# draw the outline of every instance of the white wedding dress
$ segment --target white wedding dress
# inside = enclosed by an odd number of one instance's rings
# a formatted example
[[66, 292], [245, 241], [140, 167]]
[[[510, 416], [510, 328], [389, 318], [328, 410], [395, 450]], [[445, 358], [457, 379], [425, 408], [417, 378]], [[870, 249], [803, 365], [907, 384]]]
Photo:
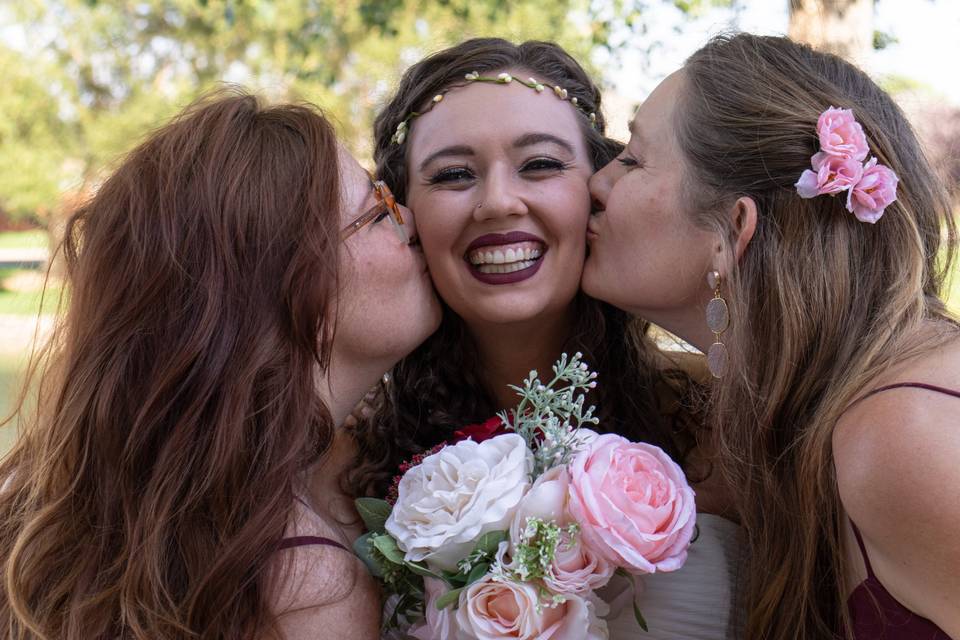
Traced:
[[642, 592], [637, 599], [638, 606], [648, 625], [648, 633], [639, 628], [629, 601], [629, 593], [623, 590], [623, 583], [609, 586], [602, 596], [611, 603], [611, 613], [607, 620], [610, 640], [739, 640], [742, 636], [741, 627], [742, 621], [737, 608], [738, 583], [742, 561], [741, 527], [722, 517], [702, 513], [697, 516], [699, 534], [689, 548], [687, 561], [679, 571], [644, 576], [638, 579], [638, 587]]

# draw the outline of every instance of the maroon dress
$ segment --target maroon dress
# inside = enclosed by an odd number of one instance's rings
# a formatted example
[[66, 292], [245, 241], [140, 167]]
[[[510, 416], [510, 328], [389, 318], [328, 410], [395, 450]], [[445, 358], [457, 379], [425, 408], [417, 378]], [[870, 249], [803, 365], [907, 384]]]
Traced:
[[[851, 521], [852, 528], [862, 555], [867, 573], [867, 578], [855, 588], [848, 600], [848, 606], [852, 627], [853, 637], [857, 640], [952, 640], [949, 636], [934, 623], [927, 619], [914, 613], [892, 596], [874, 574], [860, 533], [855, 524]], [[960, 398], [960, 392], [922, 383], [905, 382], [881, 387], [863, 396], [860, 400], [885, 390], [905, 387], [918, 388], [945, 394]]]

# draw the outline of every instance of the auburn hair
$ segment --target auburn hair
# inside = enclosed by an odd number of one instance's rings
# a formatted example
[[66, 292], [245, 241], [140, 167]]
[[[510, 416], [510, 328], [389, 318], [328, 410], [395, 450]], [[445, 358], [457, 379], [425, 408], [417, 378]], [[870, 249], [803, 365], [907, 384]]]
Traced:
[[233, 89], [202, 98], [128, 154], [92, 198], [69, 218], [62, 250], [66, 263], [68, 300], [42, 361], [33, 368], [38, 401], [33, 412], [21, 405], [21, 437], [0, 465], [0, 564], [0, 625], [12, 639], [89, 640], [95, 638], [255, 638], [271, 631], [275, 619], [268, 606], [271, 556], [287, 525], [302, 472], [329, 447], [332, 421], [316, 390], [317, 372], [327, 365], [332, 328], [327, 323], [336, 286], [340, 197], [336, 139], [330, 123], [313, 106], [301, 105], [264, 106], [255, 97]]

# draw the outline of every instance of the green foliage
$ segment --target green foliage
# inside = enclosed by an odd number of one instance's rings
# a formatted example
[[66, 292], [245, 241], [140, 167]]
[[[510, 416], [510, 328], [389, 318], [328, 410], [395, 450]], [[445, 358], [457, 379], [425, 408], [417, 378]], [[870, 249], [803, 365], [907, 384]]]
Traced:
[[0, 27], [22, 35], [20, 49], [0, 48], [0, 73], [7, 83], [0, 99], [0, 207], [17, 218], [56, 210], [61, 193], [95, 185], [106, 169], [148, 133], [200, 95], [228, 81], [236, 81], [273, 100], [306, 100], [321, 105], [333, 118], [343, 139], [361, 158], [369, 156], [372, 118], [407, 65], [427, 54], [471, 36], [496, 35], [519, 40], [532, 38], [558, 41], [584, 60], [589, 52], [589, 37], [571, 26], [569, 14], [585, 0], [542, 3], [537, 0], [444, 0], [427, 4], [406, 0], [140, 0], [135, 3], [97, 0], [25, 0], [0, 9]]
[[586, 364], [581, 362], [582, 353], [577, 352], [569, 361], [566, 353], [552, 366], [553, 378], [545, 384], [540, 381], [538, 371], [531, 370], [522, 387], [509, 385], [522, 398], [516, 409], [499, 413], [498, 417], [515, 432], [523, 437], [535, 457], [531, 477], [535, 479], [550, 468], [567, 464], [582, 444], [578, 431], [582, 425], [599, 423], [593, 415], [594, 405], [584, 409], [585, 398], [590, 389], [596, 387], [596, 373], [591, 372]]

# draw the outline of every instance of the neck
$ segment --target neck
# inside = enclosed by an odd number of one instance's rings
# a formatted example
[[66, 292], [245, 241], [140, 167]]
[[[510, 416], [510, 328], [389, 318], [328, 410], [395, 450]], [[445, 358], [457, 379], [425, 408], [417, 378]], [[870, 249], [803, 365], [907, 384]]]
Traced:
[[363, 362], [361, 358], [346, 356], [333, 352], [328, 368], [319, 376], [318, 393], [330, 413], [334, 425], [339, 427], [363, 397], [379, 380], [384, 373], [393, 365], [389, 362]]
[[505, 409], [517, 405], [517, 393], [508, 387], [509, 383], [520, 387], [532, 368], [536, 369], [542, 378], [548, 375], [552, 366], [559, 357], [573, 327], [573, 310], [572, 306], [548, 318], [541, 317], [532, 321], [510, 324], [474, 324], [467, 327], [477, 346], [482, 371], [481, 378], [492, 395], [499, 409]]

